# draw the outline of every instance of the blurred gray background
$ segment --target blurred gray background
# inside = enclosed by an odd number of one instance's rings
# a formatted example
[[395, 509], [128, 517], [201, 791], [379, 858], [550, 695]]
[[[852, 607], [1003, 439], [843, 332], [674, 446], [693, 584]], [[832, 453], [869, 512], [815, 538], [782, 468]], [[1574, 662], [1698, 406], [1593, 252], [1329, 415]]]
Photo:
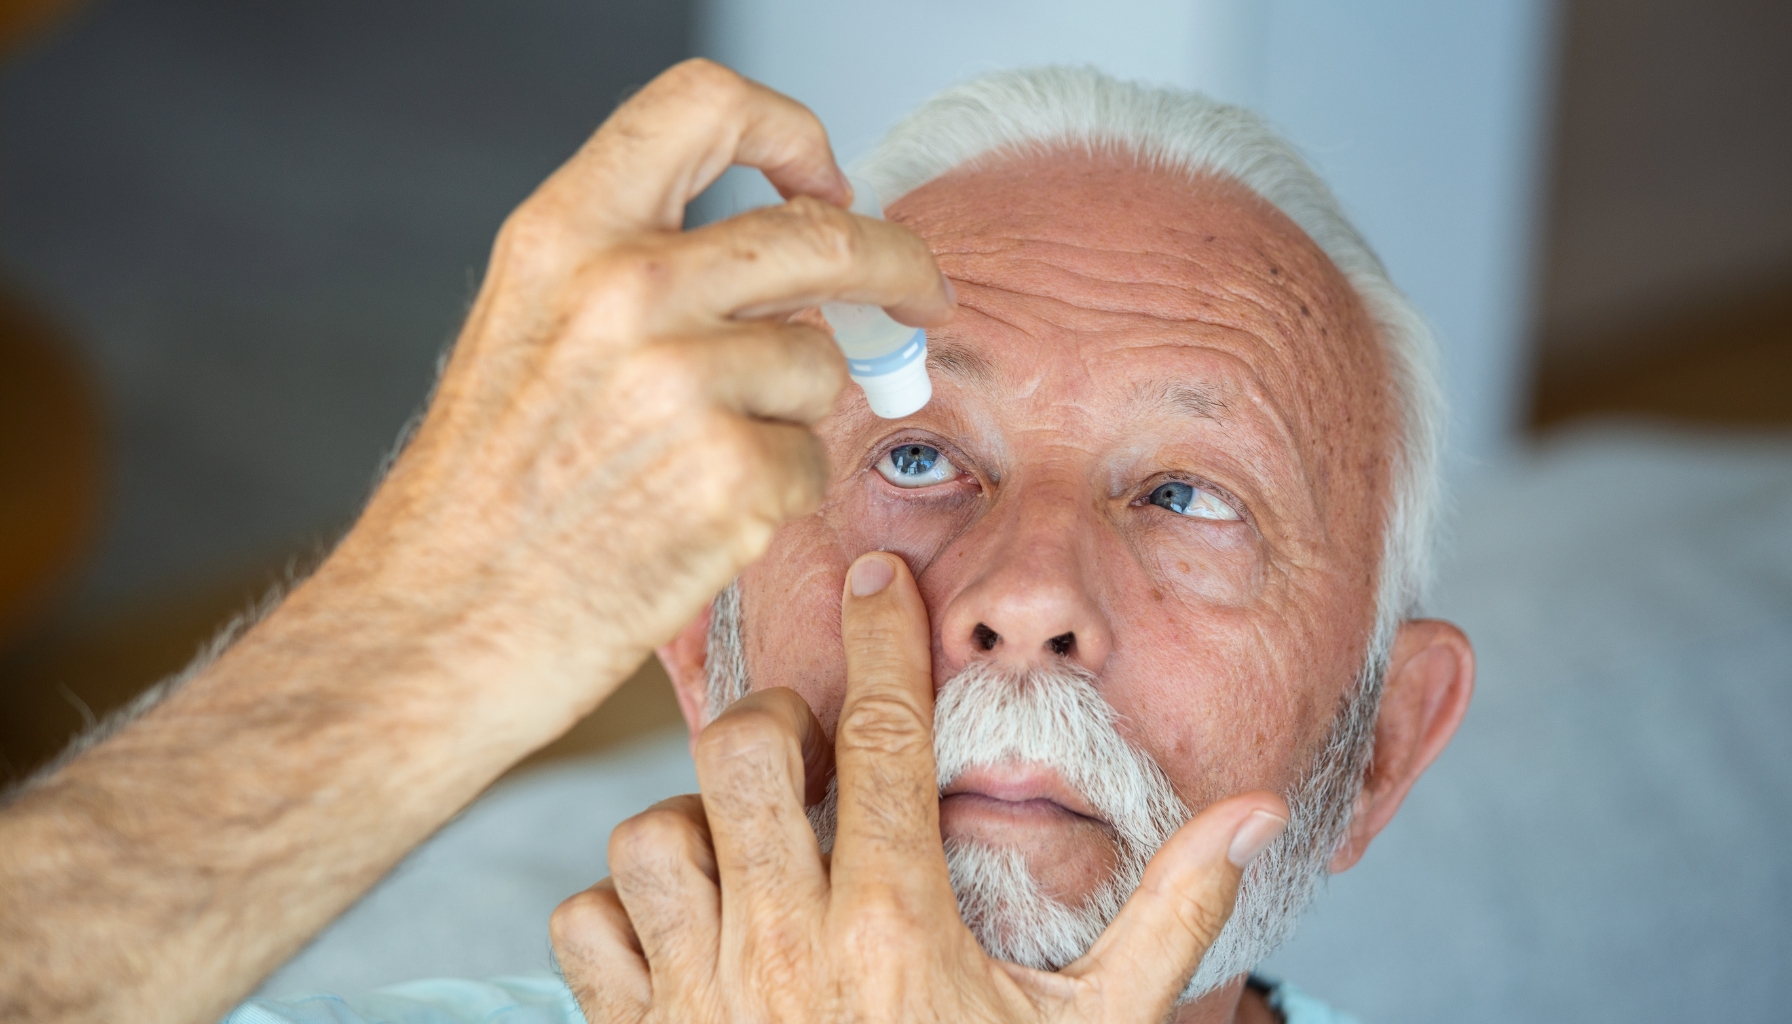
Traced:
[[104, 535], [75, 600], [93, 606], [166, 591], [340, 529], [365, 495], [378, 459], [426, 393], [437, 356], [455, 333], [501, 219], [582, 142], [625, 95], [689, 52], [690, 8], [681, 2], [593, 3], [570, 0], [447, 0], [428, 5], [343, 1], [250, 5], [206, 0], [100, 0], [73, 10], [68, 21], [5, 67], [0, 93], [0, 267], [78, 340], [105, 393], [113, 471]]
[[[1460, 413], [1454, 466], [1461, 522], [1436, 607], [1465, 623], [1483, 653], [1482, 687], [1465, 732], [1362, 867], [1344, 878], [1276, 968], [1370, 1020], [1669, 1019], [1721, 1007], [1746, 1019], [1785, 1019], [1792, 959], [1792, 759], [1781, 740], [1792, 720], [1792, 188], [1792, 4], [1725, 0], [1524, 0], [1476, 5], [1140, 0], [1125, 4], [828, 5], [808, 0], [320, 2], [253, 6], [210, 0], [35, 0], [37, 24], [0, 12], [0, 433], [0, 551], [0, 779], [28, 772], [83, 725], [182, 663], [226, 615], [328, 545], [350, 521], [458, 325], [501, 219], [632, 90], [684, 55], [717, 55], [818, 106], [850, 159], [911, 102], [954, 75], [1021, 59], [1095, 60], [1117, 72], [1194, 85], [1261, 107], [1303, 145], [1440, 328]], [[376, 985], [412, 974], [539, 967], [538, 916], [596, 873], [606, 823], [686, 779], [676, 744], [629, 748], [619, 769], [577, 759], [672, 727], [677, 711], [651, 664], [608, 709], [547, 753], [535, 795], [461, 823], [273, 984]], [[548, 791], [591, 807], [572, 851]], [[530, 822], [562, 838], [556, 853], [525, 840]], [[711, 196], [712, 212], [749, 200]]]

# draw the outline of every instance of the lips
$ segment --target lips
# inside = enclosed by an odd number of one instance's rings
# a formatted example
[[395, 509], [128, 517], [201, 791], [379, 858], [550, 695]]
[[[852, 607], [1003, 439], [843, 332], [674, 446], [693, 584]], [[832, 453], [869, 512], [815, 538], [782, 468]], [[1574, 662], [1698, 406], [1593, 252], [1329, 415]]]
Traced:
[[987, 809], [1020, 816], [1068, 814], [1105, 825], [1105, 821], [1079, 792], [1067, 784], [1057, 771], [1046, 766], [1029, 763], [1007, 763], [998, 765], [979, 765], [967, 769], [940, 791], [942, 803], [949, 801], [983, 803]]

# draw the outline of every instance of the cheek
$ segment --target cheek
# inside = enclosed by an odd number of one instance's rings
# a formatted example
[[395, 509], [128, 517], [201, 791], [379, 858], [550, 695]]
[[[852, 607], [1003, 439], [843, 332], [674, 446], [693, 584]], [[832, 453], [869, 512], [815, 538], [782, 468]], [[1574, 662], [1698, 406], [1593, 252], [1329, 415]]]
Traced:
[[1131, 540], [1152, 583], [1156, 601], [1179, 607], [1187, 612], [1206, 606], [1237, 608], [1246, 606], [1261, 594], [1263, 581], [1262, 542], [1249, 525], [1242, 523], [1180, 523], [1172, 521], [1152, 524], [1135, 531]]
[[847, 500], [843, 502], [842, 530], [862, 551], [883, 550], [901, 555], [919, 580], [972, 520], [981, 506], [981, 495], [977, 490], [953, 484], [905, 492], [888, 484], [872, 470], [861, 474], [845, 488]]
[[800, 693], [830, 734], [838, 717], [844, 686], [844, 660], [840, 637], [840, 591], [853, 554], [820, 513], [786, 525], [779, 531], [765, 556], [744, 572], [740, 578], [746, 663], [753, 689], [788, 687]]
[[1283, 674], [1284, 653], [1270, 648], [1267, 633], [1250, 611], [1210, 607], [1194, 610], [1178, 606], [1167, 614], [1158, 605], [1143, 614], [1126, 616], [1126, 633], [1102, 680], [1104, 695], [1123, 718], [1121, 728], [1129, 740], [1156, 759], [1185, 803], [1197, 810], [1216, 800], [1255, 788], [1283, 791], [1298, 778], [1307, 741], [1308, 703], [1301, 695], [1312, 680]]

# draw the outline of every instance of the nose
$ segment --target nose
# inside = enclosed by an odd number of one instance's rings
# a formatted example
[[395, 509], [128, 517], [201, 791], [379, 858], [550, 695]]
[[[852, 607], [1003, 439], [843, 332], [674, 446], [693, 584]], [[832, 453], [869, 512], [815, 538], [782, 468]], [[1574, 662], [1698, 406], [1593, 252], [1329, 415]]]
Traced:
[[983, 520], [958, 540], [969, 580], [950, 601], [941, 620], [941, 644], [951, 672], [977, 660], [997, 661], [1018, 670], [1071, 661], [1095, 673], [1100, 671], [1112, 647], [1112, 632], [1091, 584], [1094, 531], [1101, 527], [1065, 489], [1041, 487], [1016, 492], [1012, 483]]

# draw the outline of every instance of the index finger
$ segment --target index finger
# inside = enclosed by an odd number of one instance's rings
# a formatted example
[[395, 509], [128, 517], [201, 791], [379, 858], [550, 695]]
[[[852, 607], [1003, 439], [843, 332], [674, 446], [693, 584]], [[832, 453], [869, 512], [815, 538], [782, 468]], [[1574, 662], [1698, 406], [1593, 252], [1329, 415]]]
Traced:
[[613, 113], [578, 153], [549, 178], [537, 195], [585, 231], [617, 234], [649, 228], [675, 232], [681, 228], [685, 206], [733, 163], [759, 168], [785, 198], [802, 193], [843, 206], [852, 191], [834, 158], [823, 126], [814, 114], [798, 102], [711, 61], [694, 58], [661, 74]]
[[933, 684], [928, 614], [905, 562], [892, 553], [874, 552], [861, 556], [849, 570], [843, 601], [842, 630], [847, 662], [847, 687], [835, 734], [838, 818], [832, 868], [836, 890], [894, 885], [919, 892], [922, 897], [952, 899], [938, 823], [938, 787], [933, 745]]

